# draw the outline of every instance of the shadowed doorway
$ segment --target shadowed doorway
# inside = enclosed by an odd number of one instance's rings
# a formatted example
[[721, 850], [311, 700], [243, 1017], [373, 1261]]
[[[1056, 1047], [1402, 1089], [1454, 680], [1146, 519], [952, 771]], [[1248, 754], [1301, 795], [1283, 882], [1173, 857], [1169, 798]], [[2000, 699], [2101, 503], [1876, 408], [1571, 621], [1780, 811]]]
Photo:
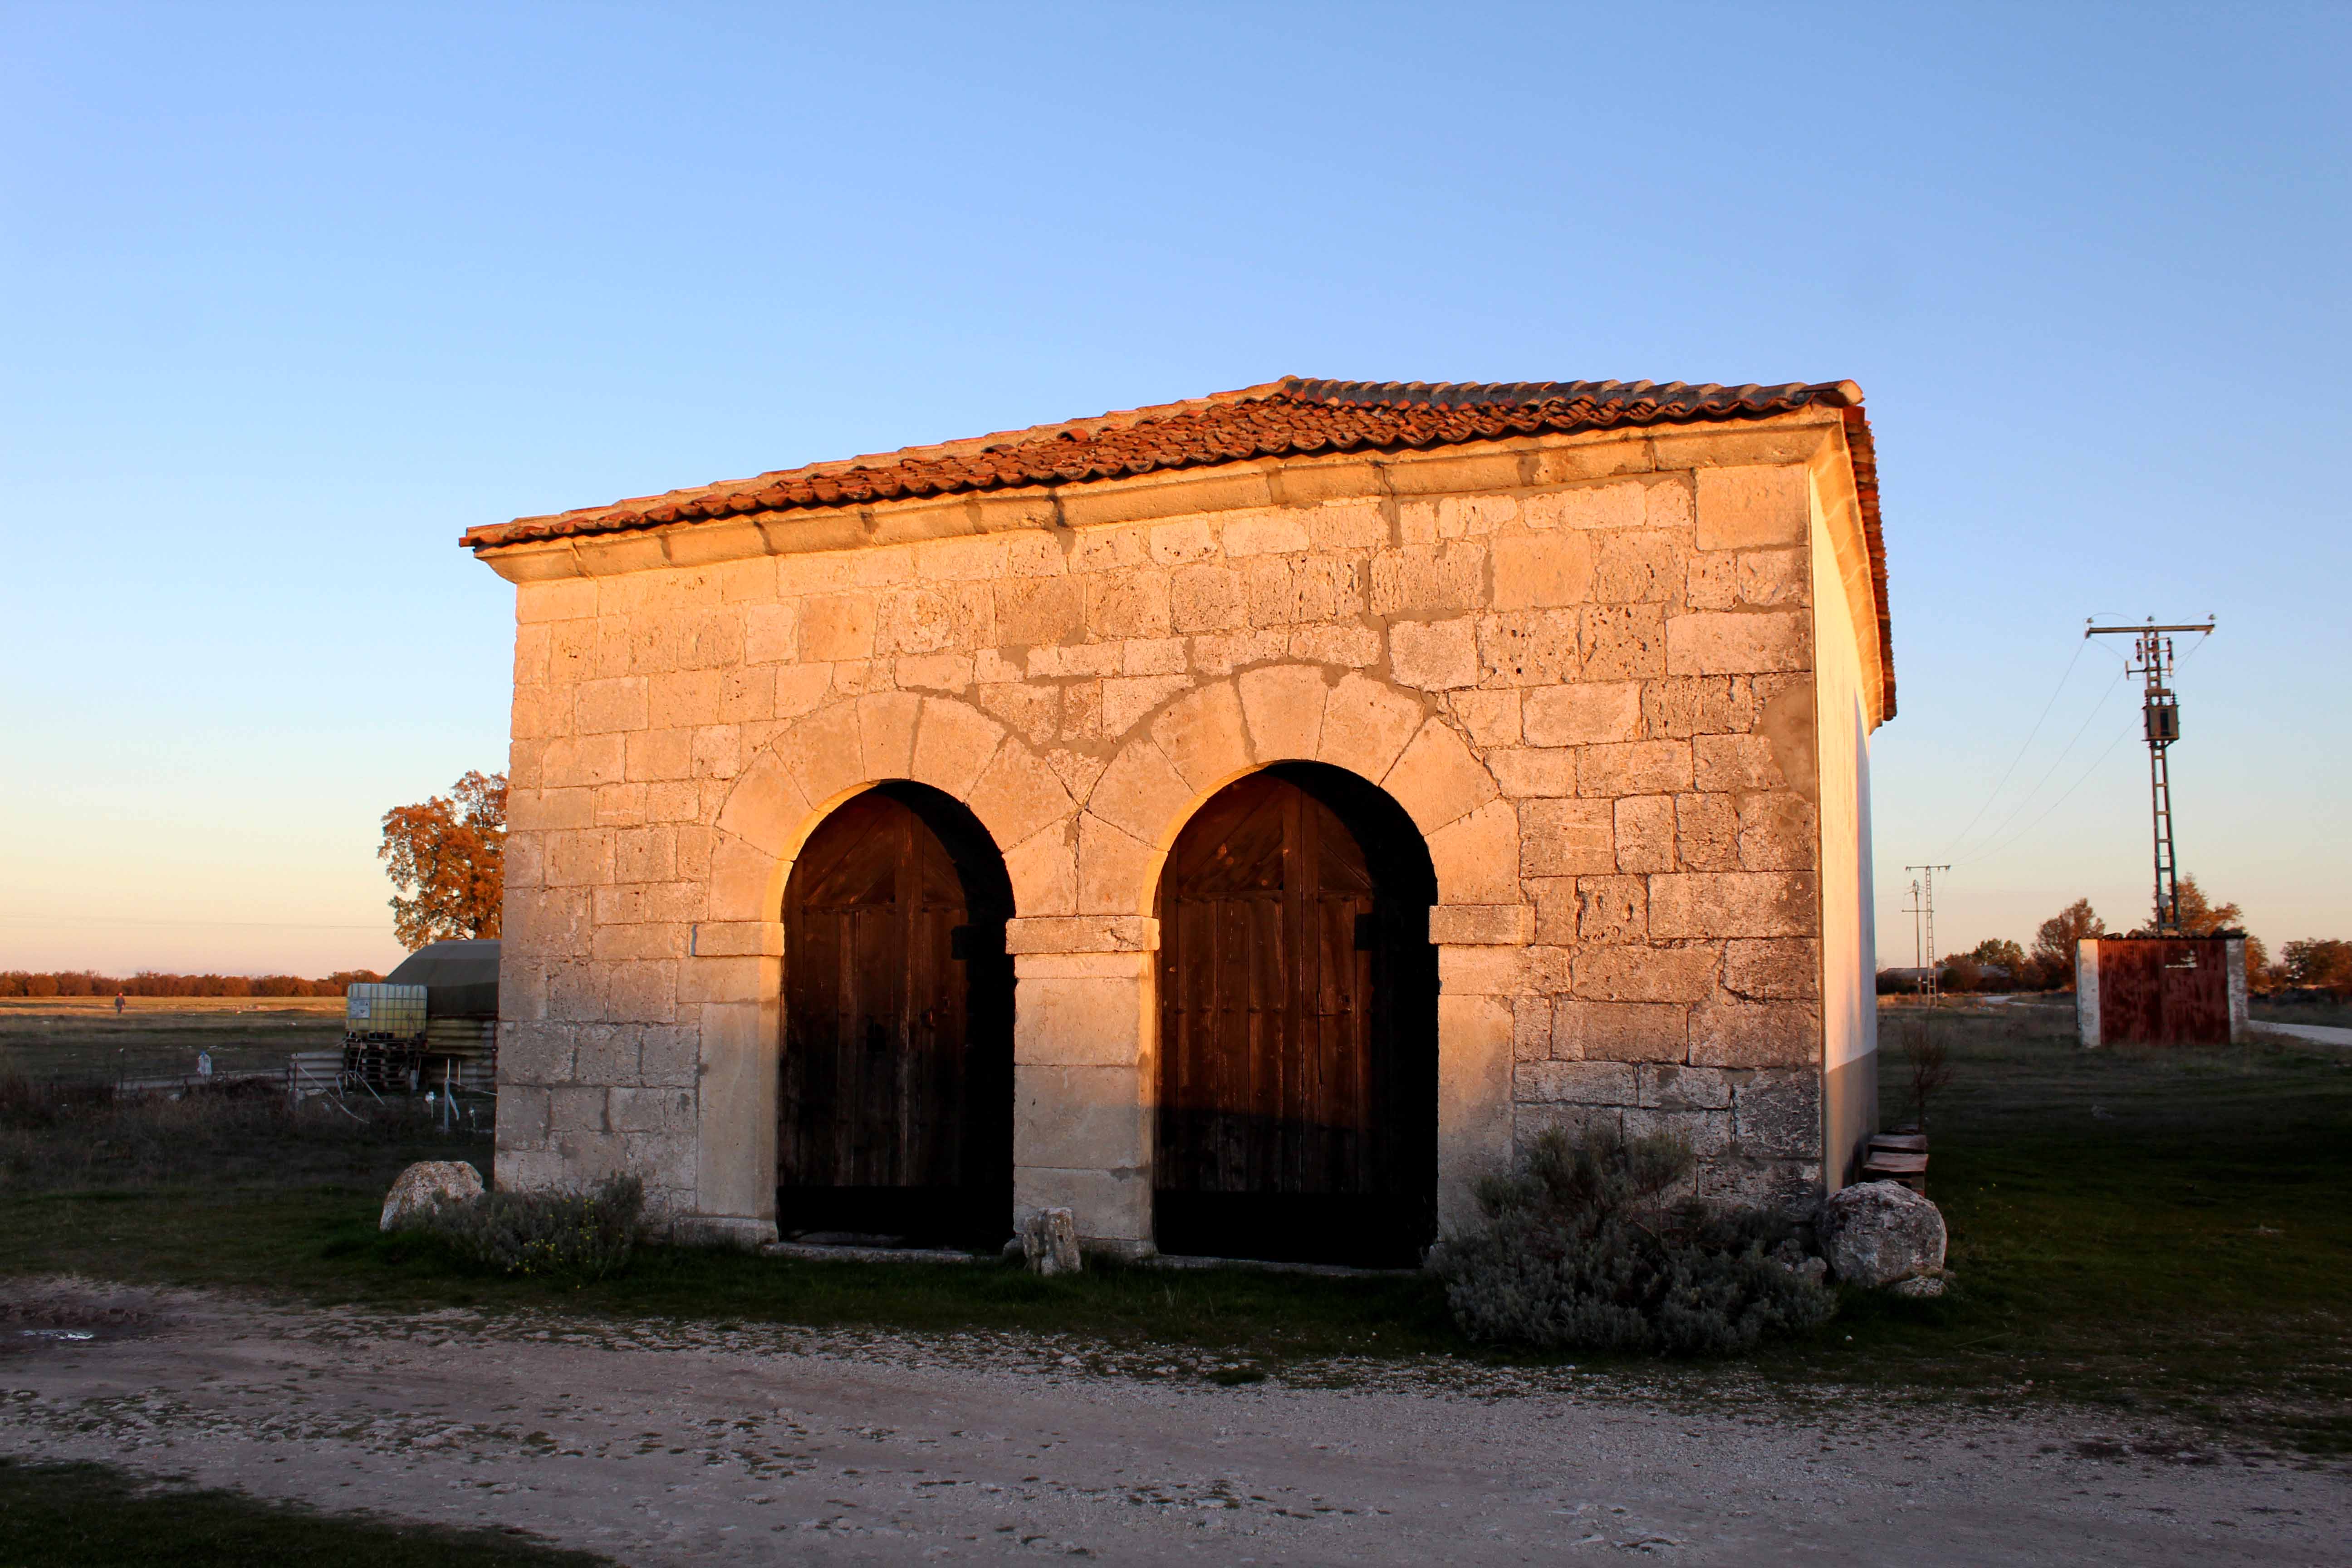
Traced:
[[1160, 887], [1160, 1075], [1154, 1190], [1156, 1243], [1162, 1252], [1410, 1268], [1435, 1235], [1436, 966], [1426, 927], [1435, 876], [1419, 832], [1391, 797], [1353, 774], [1318, 763], [1285, 763], [1236, 781], [1205, 803], [1172, 847]]
[[831, 1233], [994, 1247], [1011, 1235], [1013, 971], [1003, 942], [1013, 897], [995, 844], [965, 806], [929, 786], [901, 782], [881, 785], [844, 804], [817, 828], [795, 861], [786, 889], [783, 1015], [777, 1152], [778, 1224], [781, 1234]]

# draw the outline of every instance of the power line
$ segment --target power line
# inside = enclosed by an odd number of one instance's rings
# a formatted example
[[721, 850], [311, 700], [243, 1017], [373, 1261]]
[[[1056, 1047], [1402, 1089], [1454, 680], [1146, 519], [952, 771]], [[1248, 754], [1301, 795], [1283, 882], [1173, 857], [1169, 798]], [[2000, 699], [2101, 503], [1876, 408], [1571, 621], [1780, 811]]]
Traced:
[[[2137, 726], [2126, 726], [2098, 755], [2083, 773], [2026, 826], [2006, 840], [1980, 851], [1960, 865], [1972, 865], [2006, 851], [2023, 840], [2097, 773], [2099, 767], [2118, 746], [2136, 733]], [[2183, 668], [2191, 662], [2206, 644], [2201, 641], [2192, 647], [2191, 652], [2179, 661]]]
[[[2119, 668], [2115, 681], [2102, 692], [2074, 735], [2057, 755], [2044, 773], [2021, 797], [2008, 816], [1986, 836], [1990, 838], [1998, 838], [2021, 816], [2070, 754], [2129, 673], [2128, 668]], [[1971, 859], [1983, 858], [1980, 854]]]
[[2034, 724], [2000, 777], [1972, 816], [1948, 845], [1948, 854], [1964, 840], [2009, 781], [2049, 716], [2084, 652], [2091, 645], [2088, 639], [2076, 639], [2074, 652]]
[[2117, 746], [2135, 733], [2135, 728], [2127, 727], [2117, 734], [2077, 779], [2032, 821], [2011, 837], [1981, 851], [1959, 865], [1972, 865], [2006, 851], [2023, 840], [2098, 771], [2099, 767]]

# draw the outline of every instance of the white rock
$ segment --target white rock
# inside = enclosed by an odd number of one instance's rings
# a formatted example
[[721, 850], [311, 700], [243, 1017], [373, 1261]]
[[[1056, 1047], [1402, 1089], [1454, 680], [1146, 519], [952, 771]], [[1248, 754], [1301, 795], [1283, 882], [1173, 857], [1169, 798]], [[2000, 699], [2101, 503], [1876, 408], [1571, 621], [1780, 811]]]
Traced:
[[479, 1197], [485, 1190], [479, 1173], [470, 1164], [463, 1162], [421, 1162], [405, 1168], [394, 1182], [382, 1210], [380, 1230], [390, 1232], [415, 1219], [420, 1218], [440, 1201], [465, 1202]]
[[1034, 1211], [1024, 1226], [1021, 1237], [1024, 1254], [1030, 1270], [1045, 1276], [1079, 1271], [1082, 1268], [1073, 1210], [1066, 1206]]
[[1816, 1226], [1833, 1273], [1843, 1281], [1870, 1289], [1904, 1280], [1940, 1273], [1946, 1258], [1947, 1228], [1939, 1209], [1923, 1195], [1892, 1182], [1866, 1182], [1843, 1188], [1825, 1203]]

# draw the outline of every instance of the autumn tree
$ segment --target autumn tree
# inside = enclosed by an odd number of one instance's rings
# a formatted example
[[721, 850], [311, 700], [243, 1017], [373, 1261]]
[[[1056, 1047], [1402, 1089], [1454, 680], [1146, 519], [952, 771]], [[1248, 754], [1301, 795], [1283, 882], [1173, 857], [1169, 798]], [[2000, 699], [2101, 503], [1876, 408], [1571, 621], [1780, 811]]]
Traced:
[[2282, 951], [2280, 966], [2289, 983], [2301, 986], [2324, 987], [2340, 991], [2352, 990], [2352, 942], [2320, 939], [2307, 939], [2286, 942]]
[[2021, 975], [2027, 962], [2026, 954], [2019, 943], [2006, 939], [1989, 938], [1980, 942], [1965, 955], [1979, 966], [1996, 966], [2006, 970], [2012, 978]]
[[[2200, 888], [2193, 875], [2179, 878], [2176, 889], [2179, 935], [2207, 938], [2221, 931], [2242, 930], [2243, 920], [2242, 909], [2234, 903], [2213, 904]], [[2152, 934], [2158, 926], [2152, 921], [2145, 930]]]
[[379, 852], [400, 895], [391, 900], [396, 940], [412, 952], [437, 940], [498, 937], [499, 929], [508, 784], [505, 774], [469, 772], [456, 783], [450, 797], [434, 796], [423, 803], [394, 808], [383, 819], [383, 840]]
[[2079, 900], [2040, 925], [2033, 947], [2033, 956], [2057, 974], [2072, 978], [2078, 942], [2105, 934], [2105, 923], [2085, 899]]

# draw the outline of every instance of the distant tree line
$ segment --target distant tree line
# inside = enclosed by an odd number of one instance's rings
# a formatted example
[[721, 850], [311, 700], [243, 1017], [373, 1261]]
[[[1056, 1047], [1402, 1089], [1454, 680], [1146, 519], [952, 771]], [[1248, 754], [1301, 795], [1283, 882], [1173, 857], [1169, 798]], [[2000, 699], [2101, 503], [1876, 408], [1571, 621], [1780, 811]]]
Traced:
[[359, 969], [313, 980], [289, 975], [177, 974], [142, 971], [127, 977], [108, 976], [90, 971], [54, 972], [0, 971], [0, 997], [77, 997], [124, 995], [149, 997], [282, 997], [341, 996], [349, 984], [381, 982], [382, 974]]
[[[1995, 992], [2062, 990], [2074, 985], [2076, 947], [2082, 940], [2113, 934], [2150, 934], [2153, 920], [2131, 933], [2111, 932], [2087, 900], [2078, 900], [2039, 925], [2031, 949], [2007, 939], [1987, 939], [1967, 952], [1942, 958], [1937, 977], [1942, 990]], [[2246, 934], [2245, 958], [2250, 986], [2262, 992], [2289, 987], [2352, 994], [2352, 942], [2307, 938], [2285, 943], [2274, 963], [2262, 940]], [[2233, 902], [2213, 903], [2191, 876], [2180, 879], [2177, 890], [2182, 934], [2205, 937], [2242, 931], [2242, 910]], [[1884, 993], [1918, 990], [1918, 979], [1905, 970], [1881, 970], [1877, 988]]]

